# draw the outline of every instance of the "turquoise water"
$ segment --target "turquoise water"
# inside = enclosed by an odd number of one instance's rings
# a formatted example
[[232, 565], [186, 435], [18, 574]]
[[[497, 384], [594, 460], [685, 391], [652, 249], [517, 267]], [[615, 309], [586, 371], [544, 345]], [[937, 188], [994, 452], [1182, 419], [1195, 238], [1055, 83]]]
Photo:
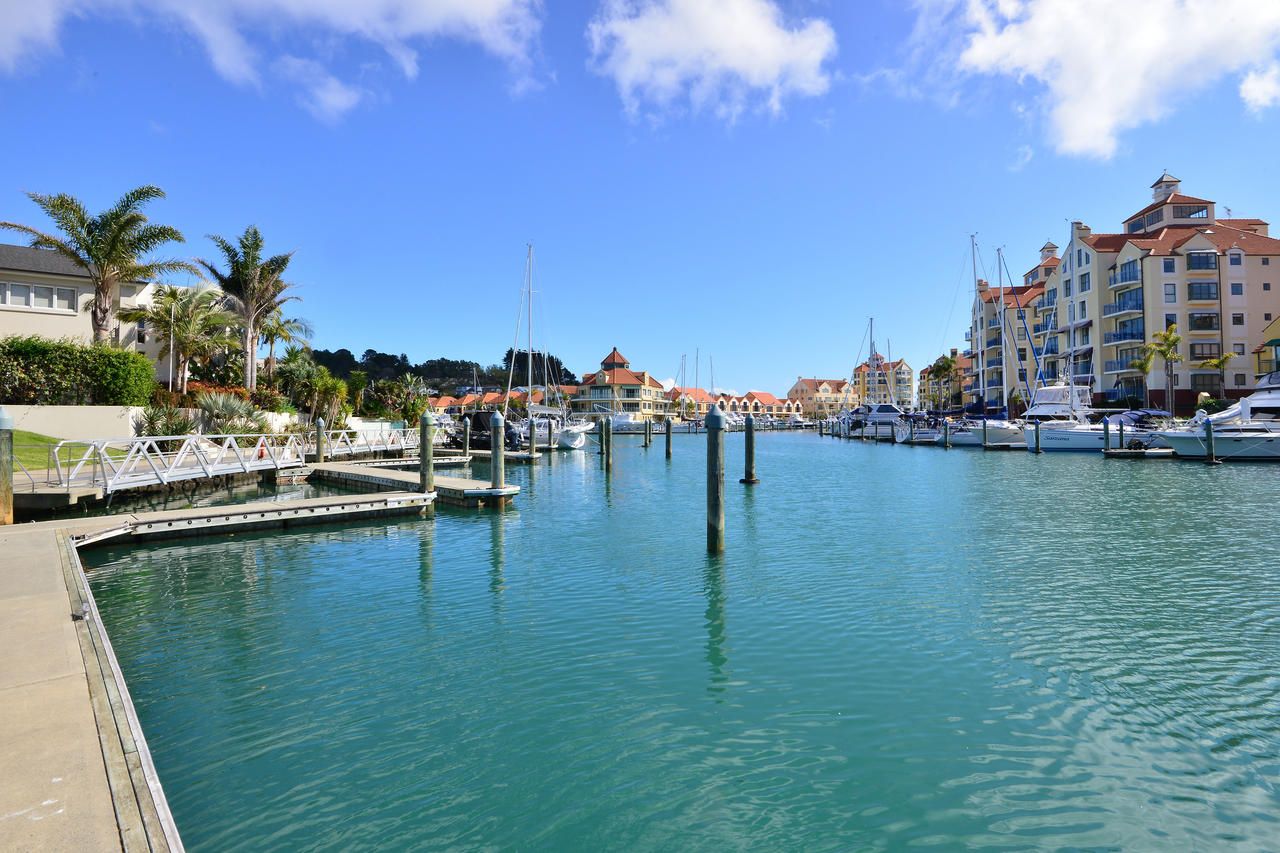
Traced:
[[507, 467], [525, 491], [508, 513], [440, 511], [432, 518], [87, 551], [92, 581], [184, 840], [190, 849], [516, 848], [562, 850], [993, 848], [997, 849], [1256, 850], [1280, 847], [1280, 528], [1275, 521], [1280, 469], [882, 446], [786, 433], [758, 437], [759, 487], [738, 486], [741, 435], [729, 437], [728, 550], [721, 560], [704, 556], [704, 436], [677, 436], [674, 462], [621, 437], [612, 479], [604, 481], [596, 457], [572, 453], [535, 468]]

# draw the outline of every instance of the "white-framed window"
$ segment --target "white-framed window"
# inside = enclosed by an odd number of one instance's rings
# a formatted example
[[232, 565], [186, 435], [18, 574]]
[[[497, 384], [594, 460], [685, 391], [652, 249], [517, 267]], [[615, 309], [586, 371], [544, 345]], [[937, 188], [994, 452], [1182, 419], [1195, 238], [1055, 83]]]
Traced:
[[1176, 283], [1164, 283], [1164, 301], [1168, 304], [1176, 303], [1177, 299], [1177, 287]]
[[1244, 355], [1246, 350], [1245, 344], [1239, 343], [1234, 343], [1233, 346], [1233, 350], [1236, 355]]
[[0, 282], [0, 306], [19, 308], [28, 308], [69, 313], [74, 313], [76, 309], [77, 291], [71, 288], [13, 282]]

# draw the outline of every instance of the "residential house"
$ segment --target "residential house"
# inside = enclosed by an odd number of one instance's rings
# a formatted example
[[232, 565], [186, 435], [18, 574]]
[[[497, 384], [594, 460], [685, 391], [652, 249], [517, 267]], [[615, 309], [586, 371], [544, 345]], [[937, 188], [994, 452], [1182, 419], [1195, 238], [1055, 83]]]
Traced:
[[837, 415], [843, 409], [851, 409], [861, 402], [855, 386], [845, 380], [798, 377], [796, 381], [787, 393], [787, 399], [799, 405], [801, 413], [807, 418], [822, 419]]

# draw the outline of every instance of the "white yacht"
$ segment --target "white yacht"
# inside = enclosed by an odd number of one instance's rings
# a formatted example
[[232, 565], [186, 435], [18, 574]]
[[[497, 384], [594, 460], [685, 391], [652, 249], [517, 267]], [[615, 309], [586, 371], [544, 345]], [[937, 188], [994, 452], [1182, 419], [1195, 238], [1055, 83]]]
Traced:
[[1040, 450], [1048, 451], [1102, 450], [1101, 433], [1095, 443], [1088, 434], [1078, 432], [1091, 426], [1087, 416], [1092, 412], [1090, 389], [1083, 385], [1069, 385], [1061, 382], [1038, 387], [1033, 394], [1032, 403], [1023, 416], [1023, 437], [1028, 451], [1034, 451], [1036, 446], [1035, 438], [1036, 424], [1040, 425]]
[[[980, 418], [966, 418], [953, 422], [949, 428], [949, 442], [954, 447], [982, 447], [984, 435], [984, 420]], [[1002, 419], [985, 419], [986, 443], [992, 446], [1017, 445], [1023, 441], [1022, 427], [1018, 424]], [[939, 444], [945, 440], [940, 432], [937, 438]]]
[[628, 412], [616, 412], [609, 416], [614, 434], [632, 434], [644, 432], [647, 419], [638, 413]]
[[1261, 378], [1252, 394], [1225, 410], [1211, 415], [1201, 411], [1184, 427], [1159, 431], [1159, 435], [1179, 457], [1203, 458], [1207, 455], [1206, 436], [1206, 424], [1213, 423], [1215, 457], [1224, 460], [1280, 460], [1280, 371], [1274, 371]]

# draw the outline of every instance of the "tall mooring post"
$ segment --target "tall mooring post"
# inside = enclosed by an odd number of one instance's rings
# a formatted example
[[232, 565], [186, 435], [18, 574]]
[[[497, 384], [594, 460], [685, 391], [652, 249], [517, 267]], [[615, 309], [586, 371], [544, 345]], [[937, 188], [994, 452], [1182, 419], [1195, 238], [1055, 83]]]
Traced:
[[471, 421], [469, 417], [464, 416], [463, 423], [463, 456], [470, 456], [471, 428]]
[[13, 442], [14, 426], [14, 419], [0, 406], [0, 525], [13, 525], [13, 480], [15, 467]]
[[752, 414], [747, 414], [745, 421], [745, 457], [744, 476], [739, 483], [753, 485], [759, 482], [755, 474], [755, 420]]
[[1042, 451], [1041, 446], [1041, 422], [1036, 420], [1034, 427], [1034, 452], [1039, 455]]
[[652, 420], [645, 420], [644, 447], [649, 448], [652, 443]]
[[1102, 419], [1103, 445], [1104, 452], [1111, 450], [1110, 433], [1110, 423], [1109, 416], [1107, 416]]
[[1124, 432], [1124, 423], [1121, 419], [1118, 424], [1118, 449], [1125, 449]]
[[434, 491], [434, 449], [435, 421], [433, 413], [429, 411], [423, 414], [420, 419], [419, 476], [421, 493], [429, 493]]
[[604, 420], [604, 465], [606, 473], [611, 473], [612, 468], [613, 434], [613, 429], [612, 418], [609, 417]]
[[1205, 426], [1205, 443], [1206, 451], [1205, 464], [1210, 465], [1216, 465], [1221, 463], [1216, 456], [1215, 440], [1214, 435], [1213, 422], [1206, 419]]
[[323, 418], [317, 418], [315, 422], [316, 426], [316, 460], [319, 464], [325, 462], [325, 438], [326, 426]]
[[528, 425], [528, 434], [529, 452], [531, 459], [537, 455], [537, 427], [534, 419], [531, 414], [527, 419]]
[[665, 457], [668, 459], [672, 458], [673, 430], [673, 422], [669, 417], [665, 423]]
[[[505, 487], [505, 422], [501, 412], [494, 412], [491, 417], [490, 424], [491, 487], [497, 489]], [[497, 502], [501, 505], [501, 499]]]
[[988, 430], [987, 419], [984, 415], [982, 422], [982, 444], [984, 450], [988, 448]]
[[951, 445], [950, 432], [950, 421], [945, 419], [944, 419], [942, 424], [943, 442], [944, 449], [950, 449]]
[[723, 551], [725, 538], [724, 491], [724, 448], [723, 439], [725, 424], [725, 418], [718, 406], [712, 406], [709, 411], [705, 420], [707, 439], [707, 549], [709, 553], [719, 553]]

